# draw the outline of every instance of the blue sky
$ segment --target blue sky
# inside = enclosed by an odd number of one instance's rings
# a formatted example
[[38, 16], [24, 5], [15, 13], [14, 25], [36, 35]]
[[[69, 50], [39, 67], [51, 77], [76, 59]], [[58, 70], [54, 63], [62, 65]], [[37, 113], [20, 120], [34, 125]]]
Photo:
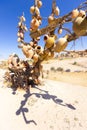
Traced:
[[[17, 30], [18, 16], [21, 16], [22, 14], [22, 12], [24, 12], [26, 19], [26, 24], [29, 29], [31, 17], [31, 15], [29, 11], [30, 7], [34, 4], [34, 0], [13, 0], [15, 1], [9, 0], [4, 0], [0, 1], [0, 58], [8, 58], [9, 55], [14, 52], [16, 53], [21, 57], [23, 56], [22, 51], [16, 46], [18, 45], [17, 40]], [[58, 7], [59, 5], [60, 11], [60, 16], [62, 16], [73, 10], [74, 8], [78, 7], [80, 3], [84, 2], [86, 0], [56, 0]], [[42, 8], [40, 9], [42, 18], [43, 17], [48, 17], [51, 12], [52, 0], [42, 0], [43, 4]], [[78, 49], [87, 49], [87, 43], [86, 45], [87, 40], [87, 37], [83, 37], [76, 40], [76, 44], [75, 48]], [[25, 39], [28, 43], [29, 42], [31, 38], [29, 37], [29, 33], [28, 31], [25, 35]], [[39, 44], [43, 46], [44, 45], [43, 38], [42, 36], [40, 43]], [[44, 18], [43, 23], [42, 27], [48, 24], [47, 23], [47, 22]], [[72, 43], [69, 43], [68, 47], [66, 48], [70, 49], [72, 45]], [[69, 23], [67, 26], [70, 27]], [[84, 44], [81, 44], [82, 43]]]

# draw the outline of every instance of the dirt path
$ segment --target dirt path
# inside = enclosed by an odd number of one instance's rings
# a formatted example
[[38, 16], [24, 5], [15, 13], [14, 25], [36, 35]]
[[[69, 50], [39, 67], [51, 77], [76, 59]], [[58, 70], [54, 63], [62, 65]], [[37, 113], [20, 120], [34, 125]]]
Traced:
[[45, 85], [44, 86], [40, 86], [29, 89], [31, 90], [26, 92], [22, 91], [12, 91], [11, 88], [7, 88], [3, 86], [2, 81], [0, 84], [0, 130], [87, 130], [87, 87], [80, 86], [76, 85], [72, 85], [68, 83], [64, 83], [56, 81], [46, 80], [44, 81]]

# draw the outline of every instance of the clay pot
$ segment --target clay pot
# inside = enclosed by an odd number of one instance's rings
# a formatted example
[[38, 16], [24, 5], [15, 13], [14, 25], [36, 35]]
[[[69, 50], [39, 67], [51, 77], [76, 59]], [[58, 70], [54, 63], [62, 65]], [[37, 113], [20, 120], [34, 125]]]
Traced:
[[43, 24], [42, 23], [42, 21], [41, 20], [37, 20], [39, 21], [39, 25]]
[[23, 45], [22, 50], [24, 54], [27, 58], [32, 58], [34, 53], [34, 52], [30, 45]]
[[39, 56], [36, 52], [33, 56], [33, 60], [35, 63], [38, 62]]
[[34, 44], [31, 40], [29, 44], [32, 48]]
[[60, 37], [56, 43], [55, 42], [54, 52], [58, 52], [58, 53], [62, 51], [66, 48], [68, 43], [67, 40], [68, 36], [66, 35], [65, 37], [61, 38]]
[[40, 39], [40, 37], [37, 37], [36, 40], [39, 41]]
[[18, 32], [17, 35], [18, 37], [23, 38], [24, 38], [24, 33], [20, 32]]
[[79, 13], [78, 17], [81, 17], [86, 16], [86, 12], [84, 10], [80, 10]]
[[31, 48], [28, 52], [28, 58], [30, 58], [31, 60], [32, 56], [33, 58], [34, 52]]
[[21, 42], [21, 38], [19, 37], [18, 36], [17, 42]]
[[58, 31], [58, 34], [62, 34], [62, 30], [61, 27]]
[[81, 36], [85, 35], [87, 31], [87, 18], [85, 17], [78, 17], [74, 20], [73, 24], [73, 28], [72, 26], [74, 32], [75, 32], [76, 35]]
[[19, 37], [23, 39], [24, 37], [24, 33], [20, 32], [19, 35]]
[[22, 48], [23, 53], [25, 56], [29, 54], [28, 53], [27, 45], [24, 45], [23, 43]]
[[60, 13], [60, 11], [58, 7], [58, 6], [56, 7], [54, 12], [57, 17]]
[[53, 58], [54, 56], [54, 52], [49, 52], [47, 58], [49, 60]]
[[28, 43], [27, 48], [28, 50], [32, 49], [32, 48]]
[[35, 49], [35, 51], [39, 54], [43, 52], [43, 50], [41, 46], [36, 46]]
[[35, 10], [35, 8], [36, 7], [32, 6], [30, 8], [30, 13], [33, 14], [34, 14]]
[[78, 17], [79, 13], [80, 12], [76, 9], [75, 8], [72, 12], [71, 17], [74, 18]]
[[[17, 67], [18, 64], [20, 60], [18, 56], [14, 53], [13, 54], [9, 56], [8, 61], [8, 65], [12, 65], [12, 66]], [[9, 67], [11, 68], [11, 66]]]
[[42, 5], [42, 1], [38, 0], [37, 2], [37, 6], [39, 9]]
[[46, 41], [45, 46], [47, 48], [49, 48], [53, 46], [55, 42], [56, 38], [55, 34], [54, 36], [51, 36], [45, 35], [44, 38], [45, 43]]
[[38, 7], [35, 7], [35, 11], [36, 15], [40, 15], [40, 12]]
[[20, 36], [20, 32], [18, 32], [17, 34], [18, 38]]
[[31, 24], [31, 28], [34, 30], [38, 29], [39, 25], [39, 21], [38, 20], [34, 18], [33, 20], [32, 18]]
[[22, 28], [26, 31], [28, 31], [27, 27], [25, 26]]
[[49, 24], [53, 22], [54, 18], [53, 14], [52, 16], [51, 14], [48, 18], [48, 22]]
[[21, 16], [20, 18], [21, 22], [25, 22], [26, 20], [24, 16]]
[[22, 26], [22, 23], [20, 21], [18, 24], [18, 27]]
[[12, 62], [15, 67], [18, 65], [18, 57], [13, 57]]

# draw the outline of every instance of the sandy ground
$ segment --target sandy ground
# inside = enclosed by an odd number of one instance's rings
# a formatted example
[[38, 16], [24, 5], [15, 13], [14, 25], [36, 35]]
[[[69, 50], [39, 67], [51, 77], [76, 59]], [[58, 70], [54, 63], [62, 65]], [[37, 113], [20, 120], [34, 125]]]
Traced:
[[30, 88], [30, 90], [26, 92], [22, 90], [17, 90], [16, 92], [14, 91], [10, 88], [5, 87], [3, 83], [3, 78], [4, 72], [1, 68], [0, 73], [0, 130], [87, 130], [87, 87], [84, 87], [80, 85], [75, 85], [75, 84], [60, 82], [61, 81], [44, 80], [44, 83], [46, 83], [42, 86], [33, 86], [33, 88]]
[[50, 71], [48, 75], [47, 74], [46, 79], [54, 80], [63, 82], [70, 83], [74, 85], [81, 85], [85, 87], [87, 87], [87, 72], [58, 72]]
[[[70, 59], [58, 60], [59, 59], [55, 60], [53, 60], [46, 62], [48, 63], [43, 64], [43, 67], [45, 72], [44, 74], [46, 79], [49, 79], [63, 82], [70, 83], [74, 85], [79, 85], [86, 86], [87, 88], [87, 57], [82, 57], [78, 58], [74, 58]], [[55, 70], [60, 67], [63, 68], [63, 72], [59, 72], [58, 70]], [[54, 70], [52, 72], [51, 69], [53, 66]], [[70, 72], [66, 72], [66, 70], [70, 70]], [[49, 71], [49, 72], [47, 75], [46, 72]], [[73, 63], [74, 63], [76, 62], [76, 63], [74, 66]]]
[[[56, 69], [59, 67], [62, 67], [64, 70], [65, 71], [68, 69], [70, 69], [71, 72], [80, 71], [87, 71], [87, 57], [80, 57], [78, 58], [73, 58], [61, 60], [55, 59], [57, 60], [52, 60], [46, 62], [46, 64], [45, 62], [43, 67], [45, 71], [46, 70], [50, 70], [52, 66], [53, 67]], [[76, 62], [76, 63], [78, 64], [74, 65], [72, 64]]]

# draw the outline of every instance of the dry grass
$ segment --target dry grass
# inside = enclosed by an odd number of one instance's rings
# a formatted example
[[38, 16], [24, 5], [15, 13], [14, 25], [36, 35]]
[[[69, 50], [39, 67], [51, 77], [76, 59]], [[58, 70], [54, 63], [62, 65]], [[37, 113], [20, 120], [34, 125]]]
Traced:
[[65, 82], [69, 83], [74, 84], [85, 86], [87, 87], [87, 72], [59, 72], [55, 71], [57, 72], [49, 71], [49, 73], [47, 77], [49, 79], [59, 81]]
[[0, 64], [0, 69], [7, 69], [8, 68], [8, 64], [7, 61], [3, 60], [5, 61], [1, 61]]

